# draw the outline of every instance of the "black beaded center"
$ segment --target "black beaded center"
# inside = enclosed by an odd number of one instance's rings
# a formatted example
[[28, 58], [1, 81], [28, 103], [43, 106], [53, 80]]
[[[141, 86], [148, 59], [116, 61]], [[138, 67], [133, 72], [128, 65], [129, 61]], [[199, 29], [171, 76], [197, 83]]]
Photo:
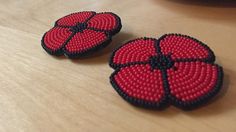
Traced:
[[87, 28], [87, 23], [79, 23], [75, 25], [76, 26], [71, 27], [71, 31], [76, 33], [77, 32], [81, 32], [85, 29]]
[[152, 69], [161, 69], [159, 70], [169, 69], [174, 66], [174, 61], [172, 60], [170, 55], [161, 55], [159, 56], [153, 56], [149, 58], [149, 62], [151, 66]]

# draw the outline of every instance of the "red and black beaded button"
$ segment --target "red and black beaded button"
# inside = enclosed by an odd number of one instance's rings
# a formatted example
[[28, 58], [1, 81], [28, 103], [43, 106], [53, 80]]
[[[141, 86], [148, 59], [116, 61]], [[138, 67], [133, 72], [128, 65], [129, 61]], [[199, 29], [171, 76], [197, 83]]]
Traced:
[[160, 109], [171, 104], [183, 109], [192, 109], [198, 107], [212, 98], [220, 91], [223, 79], [223, 71], [221, 66], [214, 64], [215, 56], [211, 49], [206, 45], [199, 41], [189, 36], [177, 34], [167, 34], [158, 39], [151, 38], [141, 38], [130, 41], [123, 45], [113, 52], [110, 62], [110, 66], [116, 70], [110, 77], [111, 84], [118, 93], [127, 101], [135, 105], [148, 108]]
[[42, 46], [49, 54], [56, 55], [65, 55], [71, 58], [77, 57], [88, 54], [109, 44], [112, 36], [119, 32], [122, 26], [120, 18], [115, 14], [110, 12], [106, 12], [98, 13], [91, 11], [80, 12], [71, 14], [61, 18], [56, 21], [55, 25], [52, 29], [45, 33], [42, 39]]

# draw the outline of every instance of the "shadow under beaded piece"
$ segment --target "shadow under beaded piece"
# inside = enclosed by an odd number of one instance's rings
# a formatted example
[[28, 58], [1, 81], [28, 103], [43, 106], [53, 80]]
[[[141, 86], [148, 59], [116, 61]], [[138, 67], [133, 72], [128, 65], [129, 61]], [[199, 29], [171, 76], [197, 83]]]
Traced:
[[71, 14], [57, 20], [54, 27], [52, 29], [45, 33], [42, 39], [42, 46], [49, 54], [56, 55], [65, 55], [71, 58], [82, 56], [90, 53], [106, 46], [110, 43], [112, 36], [119, 32], [122, 27], [120, 18], [115, 14], [110, 12], [106, 12], [98, 13], [91, 11], [80, 12]]
[[215, 56], [209, 47], [196, 39], [185, 35], [175, 34], [167, 34], [158, 39], [151, 38], [141, 38], [130, 41], [116, 49], [113, 53], [110, 60], [110, 66], [116, 70], [110, 77], [111, 84], [118, 93], [127, 101], [137, 106], [148, 108], [159, 109], [172, 104], [183, 109], [193, 109], [207, 102], [219, 92], [221, 88], [223, 80], [223, 71], [221, 66], [214, 64]]

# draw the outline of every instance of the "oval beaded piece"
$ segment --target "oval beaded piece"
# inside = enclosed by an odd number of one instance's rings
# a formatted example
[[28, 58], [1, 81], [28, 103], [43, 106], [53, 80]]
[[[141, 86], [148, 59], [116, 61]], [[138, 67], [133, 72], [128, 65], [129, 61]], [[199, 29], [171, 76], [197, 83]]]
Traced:
[[109, 33], [114, 34], [118, 32], [113, 29], [120, 28], [118, 27], [122, 25], [117, 24], [118, 21], [120, 23], [121, 20], [120, 19], [116, 14], [112, 13], [99, 13], [97, 14], [88, 21], [88, 27], [93, 29], [106, 31], [107, 32], [111, 32]]
[[146, 104], [150, 103], [152, 108], [153, 107], [161, 105], [161, 103], [165, 98], [164, 90], [163, 85], [161, 73], [159, 70], [152, 71], [150, 70], [151, 68], [149, 64], [145, 64], [147, 65], [136, 65], [128, 66], [123, 68], [118, 72], [114, 73], [111, 77], [112, 81], [113, 79], [113, 84], [116, 89], [121, 96], [128, 100], [132, 100], [135, 101], [130, 103], [136, 104], [139, 102], [143, 102], [141, 103]]
[[186, 35], [174, 34], [167, 34], [169, 35], [164, 35], [160, 41], [160, 47], [163, 54], [173, 53], [171, 54], [173, 60], [187, 60], [185, 61], [192, 60], [198, 60], [205, 61], [214, 62], [215, 58], [214, 54], [207, 45], [203, 44], [202, 42], [198, 40], [193, 38]]
[[[168, 76], [169, 88], [171, 92], [173, 102], [175, 102], [177, 106], [179, 102], [182, 102], [182, 104], [185, 104], [185, 107], [193, 107], [188, 105], [190, 105], [197, 100], [204, 100], [204, 98], [207, 98], [206, 95], [213, 94], [214, 92], [218, 92], [219, 79], [221, 79], [220, 77], [222, 76], [221, 73], [222, 72], [220, 67], [216, 65], [209, 64], [202, 62], [179, 62], [175, 63], [175, 67], [177, 67], [177, 70], [169, 69], [167, 71]], [[194, 69], [191, 71], [187, 69], [189, 69]]]
[[64, 42], [72, 35], [72, 31], [71, 33], [70, 29], [64, 28], [57, 27], [53, 28], [46, 33], [43, 38], [43, 42], [44, 44], [42, 45], [45, 50], [49, 53], [51, 54], [60, 55], [61, 53], [61, 47], [62, 49]]

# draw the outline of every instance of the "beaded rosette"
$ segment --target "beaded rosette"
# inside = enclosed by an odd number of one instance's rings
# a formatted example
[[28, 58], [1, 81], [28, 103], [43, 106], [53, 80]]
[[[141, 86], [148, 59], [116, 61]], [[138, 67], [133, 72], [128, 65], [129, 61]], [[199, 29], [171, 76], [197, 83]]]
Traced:
[[57, 20], [54, 27], [52, 29], [45, 33], [42, 39], [42, 46], [49, 54], [56, 55], [65, 55], [71, 58], [76, 57], [82, 56], [104, 47], [110, 43], [112, 36], [119, 32], [122, 26], [120, 18], [115, 14], [110, 12], [106, 12], [98, 13], [91, 11], [80, 12], [71, 14]]
[[130, 41], [120, 47], [113, 52], [110, 62], [110, 66], [116, 70], [110, 77], [111, 84], [118, 93], [127, 101], [134, 105], [149, 108], [159, 109], [169, 105], [170, 104], [183, 109], [192, 109], [197, 107], [208, 101], [220, 91], [223, 80], [223, 71], [221, 66], [214, 64], [215, 56], [211, 49], [206, 45], [196, 39], [185, 35], [175, 34], [167, 34], [158, 39], [150, 38], [141, 38]]

